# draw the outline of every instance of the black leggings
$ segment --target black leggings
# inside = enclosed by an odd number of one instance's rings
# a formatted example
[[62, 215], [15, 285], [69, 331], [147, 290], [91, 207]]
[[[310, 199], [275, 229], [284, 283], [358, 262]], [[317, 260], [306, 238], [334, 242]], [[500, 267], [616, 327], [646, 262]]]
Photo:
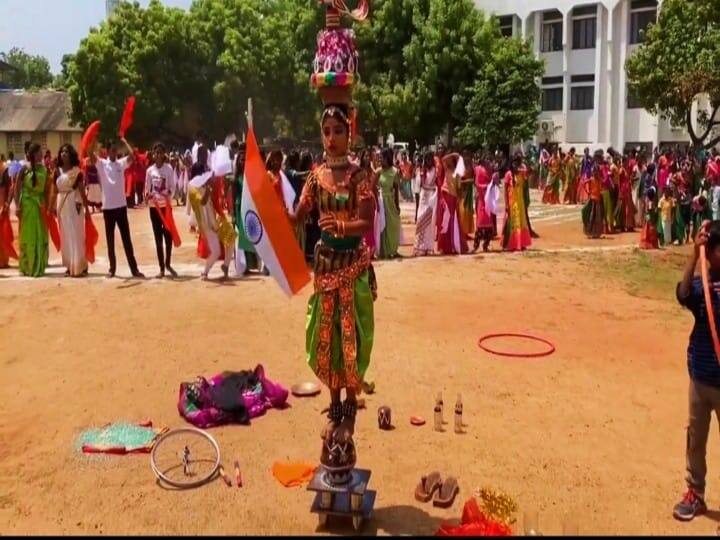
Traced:
[[[150, 215], [153, 231], [159, 266], [161, 271], [164, 271], [166, 267], [171, 267], [172, 243], [172, 237], [170, 232], [164, 227], [161, 216], [155, 207], [150, 207]], [[163, 236], [165, 241], [165, 254], [163, 251]]]

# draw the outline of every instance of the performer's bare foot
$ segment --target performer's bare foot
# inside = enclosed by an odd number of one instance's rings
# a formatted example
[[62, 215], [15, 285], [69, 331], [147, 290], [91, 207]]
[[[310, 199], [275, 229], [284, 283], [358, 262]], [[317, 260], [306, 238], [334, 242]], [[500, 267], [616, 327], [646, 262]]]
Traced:
[[169, 265], [167, 265], [166, 268], [167, 272], [169, 272], [170, 276], [173, 278], [177, 278], [178, 276], [177, 272]]
[[321, 433], [322, 439], [329, 443], [332, 438], [334, 433], [342, 421], [343, 415], [343, 404], [339, 400], [331, 402], [328, 413], [328, 424], [323, 429]]
[[228, 279], [229, 273], [229, 266], [223, 264], [221, 267], [223, 274], [223, 279]]

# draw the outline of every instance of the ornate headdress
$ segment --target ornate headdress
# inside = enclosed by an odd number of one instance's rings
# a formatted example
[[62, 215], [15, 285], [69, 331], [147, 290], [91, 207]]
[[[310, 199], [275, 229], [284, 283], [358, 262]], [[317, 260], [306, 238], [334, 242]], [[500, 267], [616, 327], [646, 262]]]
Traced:
[[349, 125], [353, 125], [355, 114], [351, 104], [353, 86], [356, 82], [359, 60], [352, 29], [340, 28], [340, 19], [341, 15], [347, 15], [357, 22], [367, 19], [369, 8], [369, 0], [359, 0], [357, 9], [351, 11], [343, 0], [319, 0], [326, 8], [326, 28], [319, 32], [317, 39], [317, 49], [313, 65], [313, 73], [311, 77], [311, 85], [316, 88], [326, 108], [323, 117], [329, 115], [340, 117]]

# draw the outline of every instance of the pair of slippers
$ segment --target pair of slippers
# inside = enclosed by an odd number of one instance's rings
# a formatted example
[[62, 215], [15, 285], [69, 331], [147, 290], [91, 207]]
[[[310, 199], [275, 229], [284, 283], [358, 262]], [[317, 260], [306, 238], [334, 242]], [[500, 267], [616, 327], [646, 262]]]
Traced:
[[427, 475], [422, 477], [415, 490], [415, 496], [416, 500], [423, 503], [428, 503], [432, 498], [434, 506], [442, 508], [450, 508], [453, 504], [456, 497], [459, 492], [459, 487], [457, 479], [451, 476], [443, 481], [439, 472], [435, 471]]

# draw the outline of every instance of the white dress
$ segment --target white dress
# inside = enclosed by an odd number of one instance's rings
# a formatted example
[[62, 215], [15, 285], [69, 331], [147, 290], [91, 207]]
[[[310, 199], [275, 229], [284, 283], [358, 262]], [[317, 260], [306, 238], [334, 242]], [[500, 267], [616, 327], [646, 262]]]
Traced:
[[415, 238], [414, 251], [415, 255], [427, 255], [433, 253], [435, 237], [436, 221], [437, 193], [437, 188], [435, 182], [435, 172], [433, 168], [427, 171], [423, 180], [421, 177], [420, 188], [421, 189], [419, 204]]
[[79, 172], [79, 168], [74, 168], [69, 171], [61, 173], [56, 182], [58, 192], [57, 203], [57, 212], [61, 237], [61, 249], [62, 261], [71, 276], [81, 276], [88, 268], [85, 250], [85, 222], [84, 211], [81, 194], [75, 186]]

